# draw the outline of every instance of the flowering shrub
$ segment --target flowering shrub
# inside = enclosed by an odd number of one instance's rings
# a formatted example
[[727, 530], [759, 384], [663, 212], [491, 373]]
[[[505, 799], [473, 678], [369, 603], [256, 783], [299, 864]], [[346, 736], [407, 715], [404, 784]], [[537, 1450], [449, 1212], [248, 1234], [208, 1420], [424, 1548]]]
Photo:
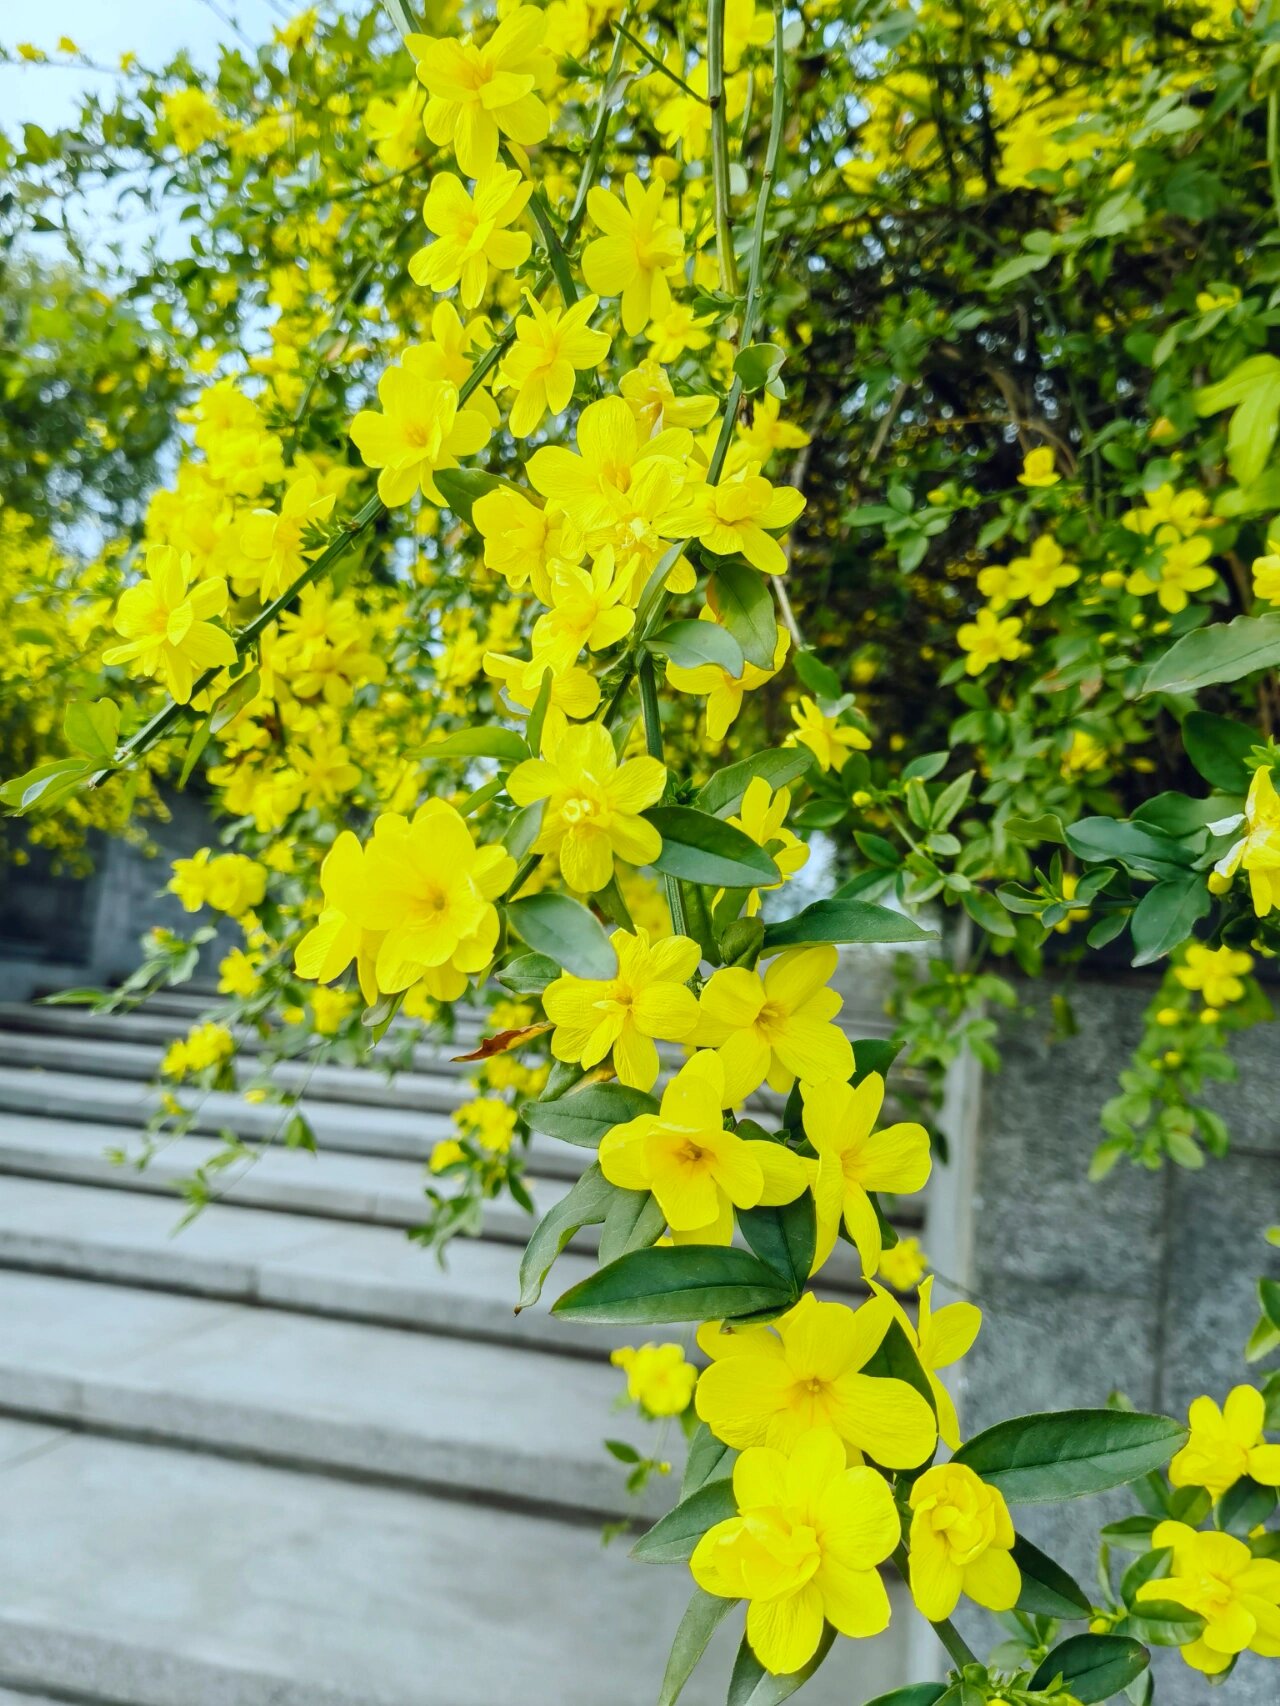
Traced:
[[[878, 1706], [1150, 1700], [1150, 1642], [1217, 1677], [1243, 1652], [1280, 1657], [1275, 1376], [1178, 1420], [1115, 1407], [1010, 1418], [969, 1440], [939, 1373], [966, 1355], [981, 1325], [973, 1304], [935, 1305], [922, 1254], [895, 1234], [892, 1199], [923, 1188], [938, 1137], [921, 1119], [879, 1124], [892, 1045], [847, 1036], [834, 983], [841, 945], [925, 943], [960, 919], [971, 946], [901, 991], [899, 1045], [935, 1069], [964, 1047], [997, 1064], [984, 1002], [1017, 1003], [995, 960], [1026, 970], [1114, 947], [1168, 971], [1093, 1164], [1199, 1165], [1229, 1137], [1198, 1093], [1230, 1069], [1223, 1034], [1267, 1012], [1251, 971], [1278, 943], [1280, 812], [1272, 724], [1280, 646], [1273, 230], [1280, 193], [1280, 30], [1267, 7], [1151, 0], [1117, 9], [936, 3], [759, 8], [713, 0], [677, 17], [625, 3], [439, 6], [395, 1], [356, 20], [317, 4], [201, 85], [186, 66], [123, 65], [120, 91], [64, 137], [29, 126], [0, 156], [25, 193], [0, 202], [6, 238], [41, 204], [71, 212], [99, 169], [121, 194], [182, 195], [193, 240], [177, 261], [151, 252], [132, 283], [191, 382], [165, 428], [174, 476], [75, 579], [55, 570], [45, 619], [78, 625], [79, 663], [55, 640], [56, 688], [23, 695], [17, 773], [0, 798], [44, 833], [140, 775], [209, 791], [229, 850], [177, 862], [173, 893], [234, 920], [244, 939], [220, 963], [221, 1005], [165, 1056], [172, 1084], [230, 1087], [240, 1026], [281, 1056], [407, 1059], [418, 1024], [453, 1025], [453, 1003], [490, 1004], [469, 1100], [432, 1157], [426, 1244], [477, 1228], [484, 1199], [505, 1191], [531, 1209], [522, 1163], [530, 1130], [597, 1153], [533, 1233], [519, 1270], [520, 1306], [534, 1303], [569, 1236], [599, 1224], [600, 1267], [553, 1304], [560, 1317], [636, 1327], [695, 1323], [704, 1368], [650, 1338], [618, 1355], [632, 1401], [691, 1435], [680, 1500], [634, 1550], [689, 1565], [695, 1587], [662, 1686], [674, 1702], [717, 1623], [747, 1602], [733, 1698], [793, 1693], [833, 1645], [886, 1627], [891, 1562], [952, 1660], [949, 1680], [902, 1688]], [[1017, 1508], [1134, 1484], [1145, 1509], [1104, 1529], [1101, 1605], [1016, 1530]], [[950, 1621], [962, 1599], [1014, 1616], [1018, 1637], [979, 1658]], [[191, 971], [190, 944], [158, 936], [119, 1002]], [[856, 1310], [813, 1289], [843, 1241], [872, 1293]], [[822, 831], [837, 873], [827, 897], [801, 907], [787, 894]], [[3, 679], [43, 675], [45, 646], [13, 623], [0, 636]], [[31, 504], [0, 539], [51, 554], [55, 510]], [[304, 1113], [265, 1077], [245, 1093], [279, 1100], [284, 1143], [312, 1143]], [[1280, 1293], [1264, 1281], [1251, 1355], [1280, 1346]], [[170, 1089], [151, 1140], [192, 1117]], [[666, 1465], [618, 1448], [635, 1481]], [[0, 598], [27, 597], [0, 554]], [[664, 1085], [658, 1043], [686, 1053]], [[1117, 1587], [1111, 1551], [1139, 1553]], [[237, 1142], [216, 1167], [253, 1164]]]

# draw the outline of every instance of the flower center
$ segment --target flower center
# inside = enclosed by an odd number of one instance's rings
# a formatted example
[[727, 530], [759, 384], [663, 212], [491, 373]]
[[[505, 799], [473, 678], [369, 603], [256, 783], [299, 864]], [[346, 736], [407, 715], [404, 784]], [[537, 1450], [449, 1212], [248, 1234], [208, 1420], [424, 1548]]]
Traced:
[[599, 809], [597, 803], [592, 799], [582, 796], [574, 796], [565, 800], [561, 813], [568, 824], [575, 825], [592, 822], [599, 817]]

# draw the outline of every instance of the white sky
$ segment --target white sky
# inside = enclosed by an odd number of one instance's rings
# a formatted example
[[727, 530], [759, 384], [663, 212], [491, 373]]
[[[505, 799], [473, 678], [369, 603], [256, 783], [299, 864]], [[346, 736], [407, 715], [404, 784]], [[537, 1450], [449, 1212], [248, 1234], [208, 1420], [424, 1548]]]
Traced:
[[[186, 49], [198, 66], [214, 66], [221, 46], [238, 41], [232, 19], [254, 43], [267, 39], [272, 26], [304, 8], [305, 0], [117, 0], [50, 0], [47, 6], [28, 0], [0, 0], [0, 41], [11, 51], [18, 41], [30, 42], [53, 55], [59, 37], [66, 34], [95, 62], [114, 67], [123, 53], [132, 50], [148, 66], [162, 65], [179, 49]], [[0, 65], [0, 125], [13, 134], [30, 121], [49, 129], [72, 120], [80, 94], [87, 88], [109, 86], [111, 78], [82, 69], [48, 65], [20, 66]]]

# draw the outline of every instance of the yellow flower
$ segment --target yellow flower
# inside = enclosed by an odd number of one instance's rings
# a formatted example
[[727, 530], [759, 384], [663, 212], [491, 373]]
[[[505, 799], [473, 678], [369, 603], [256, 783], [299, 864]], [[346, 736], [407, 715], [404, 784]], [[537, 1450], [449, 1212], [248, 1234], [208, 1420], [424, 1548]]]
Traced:
[[[1008, 583], [1006, 599], [1027, 598], [1034, 606], [1042, 606], [1050, 601], [1056, 591], [1071, 585], [1079, 579], [1080, 570], [1074, 564], [1067, 562], [1061, 548], [1050, 535], [1041, 535], [1033, 543], [1028, 554], [1014, 558], [1008, 566]], [[979, 585], [981, 590], [987, 591], [980, 574]]]
[[512, 271], [527, 259], [533, 247], [529, 235], [504, 229], [522, 214], [533, 187], [515, 170], [495, 165], [483, 171], [470, 194], [454, 173], [440, 173], [432, 179], [423, 207], [423, 220], [437, 240], [412, 256], [409, 268], [413, 280], [439, 293], [459, 284], [463, 306], [475, 307], [483, 297], [491, 266], [499, 271]]
[[1280, 605], [1280, 552], [1271, 548], [1274, 542], [1269, 540], [1267, 554], [1254, 559], [1252, 564], [1253, 588], [1255, 596], [1274, 606]]
[[436, 1142], [433, 1147], [428, 1162], [429, 1169], [434, 1175], [466, 1160], [466, 1153], [461, 1143], [455, 1139], [444, 1139]]
[[963, 1594], [992, 1611], [1012, 1609], [1021, 1591], [1021, 1574], [1011, 1555], [1016, 1536], [1004, 1497], [965, 1466], [952, 1462], [926, 1469], [910, 1490], [910, 1589], [918, 1610], [933, 1622], [950, 1617]]
[[785, 744], [792, 746], [801, 744], [814, 754], [823, 773], [833, 769], [838, 773], [842, 771], [850, 752], [869, 749], [871, 744], [868, 736], [856, 727], [839, 724], [836, 717], [825, 715], [811, 698], [802, 695], [798, 705], [792, 706], [791, 715], [797, 726], [795, 731], [787, 736]]
[[379, 380], [378, 393], [383, 411], [361, 410], [356, 414], [349, 433], [367, 467], [379, 468], [378, 490], [383, 502], [392, 507], [405, 502], [419, 489], [434, 504], [443, 503], [432, 476], [442, 469], [455, 467], [459, 458], [476, 453], [488, 441], [491, 429], [483, 414], [470, 406], [459, 407], [457, 388], [450, 383], [425, 376], [415, 348], [406, 349], [400, 364], [389, 367]]
[[1280, 1486], [1280, 1444], [1267, 1444], [1264, 1439], [1265, 1403], [1261, 1393], [1255, 1387], [1240, 1384], [1230, 1393], [1221, 1409], [1209, 1396], [1196, 1397], [1189, 1409], [1190, 1438], [1172, 1460], [1168, 1471], [1172, 1485], [1204, 1487], [1216, 1502], [1244, 1475], [1265, 1486]]
[[227, 604], [227, 584], [221, 576], [194, 582], [191, 558], [167, 546], [151, 546], [146, 553], [146, 579], [122, 593], [113, 624], [127, 642], [103, 651], [104, 665], [129, 664], [131, 676], [159, 676], [178, 703], [189, 703], [196, 676], [210, 669], [229, 666], [237, 660], [236, 646], [230, 635], [207, 619], [223, 613]]
[[659, 1114], [644, 1114], [605, 1133], [599, 1147], [599, 1164], [606, 1179], [623, 1189], [653, 1191], [676, 1241], [727, 1244], [732, 1234], [732, 1210], [792, 1201], [805, 1189], [805, 1168], [798, 1157], [773, 1141], [749, 1141], [723, 1127], [724, 1072], [717, 1058], [706, 1052], [695, 1053], [666, 1086]]
[[358, 997], [351, 991], [336, 990], [321, 986], [311, 992], [309, 998], [312, 1011], [312, 1025], [317, 1034], [324, 1036], [335, 1035], [356, 1006]]
[[600, 704], [600, 689], [598, 679], [587, 670], [577, 666], [566, 668], [550, 659], [547, 655], [536, 652], [528, 659], [487, 651], [482, 664], [486, 674], [503, 684], [508, 699], [518, 713], [530, 711], [537, 701], [546, 673], [551, 673], [547, 728], [553, 717], [579, 719], [592, 717]]
[[162, 102], [163, 114], [171, 129], [178, 148], [185, 154], [191, 154], [205, 142], [218, 138], [226, 128], [226, 118], [202, 90], [194, 87], [187, 87], [164, 95]]
[[1215, 893], [1225, 892], [1238, 869], [1243, 867], [1248, 874], [1255, 915], [1265, 918], [1275, 906], [1280, 906], [1280, 800], [1273, 784], [1271, 767], [1263, 766], [1254, 772], [1243, 813], [1210, 825], [1214, 833], [1224, 834], [1243, 824], [1245, 832], [1214, 866], [1209, 878], [1209, 889]]
[[689, 305], [672, 302], [661, 316], [654, 319], [647, 328], [645, 334], [651, 345], [650, 353], [653, 359], [663, 363], [677, 362], [685, 352], [696, 352], [709, 347], [713, 336], [705, 329], [713, 323], [709, 318], [698, 319]]
[[259, 984], [259, 973], [253, 960], [240, 949], [233, 949], [219, 963], [219, 980], [217, 986], [219, 993], [246, 999], [251, 998], [257, 991]]
[[1127, 511], [1123, 518], [1124, 525], [1130, 530], [1144, 535], [1171, 530], [1175, 536], [1188, 538], [1200, 531], [1209, 513], [1210, 504], [1208, 495], [1193, 488], [1177, 492], [1170, 483], [1164, 483], [1145, 495], [1143, 507]]
[[263, 903], [267, 873], [262, 865], [242, 854], [213, 855], [209, 848], [202, 848], [190, 857], [175, 860], [167, 891], [176, 895], [187, 912], [194, 913], [206, 904], [233, 917], [238, 917]]
[[755, 399], [749, 420], [745, 415], [739, 417], [734, 444], [728, 465], [733, 468], [749, 462], [763, 468], [774, 453], [781, 450], [802, 449], [810, 443], [810, 435], [797, 425], [780, 417], [780, 400], [767, 393]]
[[746, 1638], [760, 1665], [773, 1675], [797, 1671], [816, 1654], [826, 1622], [848, 1637], [865, 1638], [886, 1629], [890, 1618], [889, 1598], [877, 1568], [899, 1543], [899, 1521], [890, 1489], [883, 1477], [867, 1466], [849, 1467], [840, 1437], [828, 1428], [814, 1428], [789, 1454], [762, 1446], [746, 1450], [733, 1467], [733, 1488], [739, 1515], [714, 1525], [700, 1538], [689, 1563], [694, 1579], [706, 1593], [747, 1600]]
[[509, 12], [486, 43], [479, 45], [469, 37], [463, 39], [410, 35], [405, 42], [416, 61], [418, 78], [430, 93], [424, 117], [428, 137], [439, 146], [452, 145], [460, 168], [469, 177], [476, 178], [497, 160], [500, 136], [526, 147], [542, 141], [549, 131], [548, 109], [533, 91], [547, 89], [553, 78], [553, 63], [544, 46], [545, 15], [538, 7], [518, 6]]
[[568, 564], [556, 565], [549, 586], [551, 610], [534, 624], [533, 649], [557, 670], [570, 667], [585, 646], [593, 652], [614, 645], [631, 630], [636, 616], [628, 601], [634, 578], [627, 567], [615, 565], [613, 548], [605, 547], [590, 569]]
[[503, 487], [484, 493], [473, 505], [473, 521], [484, 540], [484, 562], [503, 576], [512, 590], [518, 591], [529, 583], [535, 596], [544, 604], [551, 604], [551, 571], [553, 564], [580, 563], [585, 549], [579, 534], [572, 528], [562, 510], [554, 504], [541, 508], [514, 490]]
[[[928, 1379], [934, 1400], [940, 1437], [954, 1452], [960, 1445], [959, 1423], [954, 1401], [935, 1371], [959, 1361], [973, 1345], [981, 1326], [982, 1318], [978, 1307], [966, 1301], [952, 1303], [934, 1311], [931, 1302], [934, 1277], [929, 1275], [919, 1287], [917, 1318], [914, 1324], [897, 1300], [892, 1300], [896, 1316]], [[872, 1290], [885, 1296], [881, 1287], [873, 1283]]]
[[1190, 593], [1205, 590], [1217, 581], [1216, 572], [1204, 564], [1212, 551], [1212, 542], [1207, 536], [1198, 535], [1188, 539], [1176, 541], [1164, 545], [1162, 559], [1155, 578], [1145, 569], [1137, 569], [1126, 578], [1125, 587], [1129, 593], [1139, 596], [1148, 596], [1155, 593], [1162, 608], [1175, 615], [1187, 607]]
[[668, 507], [683, 465], [693, 450], [692, 432], [685, 428], [671, 428], [643, 440], [634, 414], [622, 397], [606, 397], [584, 408], [576, 425], [577, 455], [557, 445], [538, 449], [527, 466], [533, 488], [560, 506], [574, 524], [585, 531], [609, 528], [628, 512], [634, 488], [648, 474], [667, 475], [660, 488]]
[[1206, 1004], [1214, 1008], [1221, 1008], [1241, 1000], [1246, 992], [1242, 979], [1252, 970], [1253, 958], [1247, 952], [1224, 946], [1214, 950], [1199, 943], [1192, 943], [1186, 950], [1183, 964], [1175, 968], [1174, 976], [1184, 988], [1201, 993]]
[[1023, 624], [1017, 617], [998, 618], [993, 610], [985, 607], [978, 611], [973, 622], [960, 625], [957, 631], [957, 643], [967, 654], [965, 667], [968, 674], [977, 676], [996, 661], [1014, 661], [1030, 649], [1019, 639]]
[[639, 813], [660, 800], [666, 781], [666, 769], [655, 757], [635, 757], [619, 765], [610, 736], [600, 723], [590, 723], [544, 732], [543, 757], [520, 763], [508, 777], [508, 793], [519, 806], [547, 800], [536, 851], [557, 853], [566, 882], [580, 892], [593, 892], [605, 887], [612, 878], [614, 855], [634, 865], [646, 865], [659, 855], [662, 837]]
[[492, 1154], [504, 1154], [509, 1151], [517, 1123], [516, 1111], [509, 1104], [490, 1096], [474, 1098], [460, 1105], [453, 1113], [454, 1122], [463, 1133], [472, 1138], [483, 1149]]
[[1035, 488], [1049, 487], [1059, 482], [1060, 477], [1055, 470], [1055, 452], [1049, 447], [1037, 447], [1025, 455], [1022, 472], [1018, 476], [1018, 482], [1026, 487]]
[[740, 1101], [767, 1080], [772, 1088], [784, 1094], [798, 1077], [812, 1084], [828, 1079], [847, 1080], [854, 1070], [852, 1047], [835, 1019], [843, 1004], [839, 993], [828, 985], [839, 958], [834, 945], [792, 948], [776, 956], [764, 974], [736, 965], [715, 971], [701, 992], [697, 1044], [715, 1049], [723, 1065], [730, 1106]]
[[937, 1443], [936, 1419], [921, 1393], [902, 1380], [863, 1373], [894, 1317], [887, 1298], [874, 1298], [854, 1311], [843, 1304], [820, 1302], [808, 1292], [794, 1308], [768, 1325], [723, 1329], [711, 1322], [698, 1331], [698, 1345], [712, 1361], [699, 1380], [696, 1398], [698, 1415], [721, 1441], [740, 1449], [761, 1445], [788, 1452], [812, 1429], [834, 1428], [845, 1445], [892, 1469], [913, 1468], [927, 1459]]
[[877, 1272], [894, 1290], [901, 1293], [915, 1288], [925, 1275], [929, 1264], [917, 1237], [899, 1238], [895, 1245], [882, 1252]]
[[605, 234], [587, 245], [582, 258], [583, 274], [590, 289], [602, 296], [620, 295], [623, 330], [635, 337], [652, 320], [663, 317], [672, 303], [669, 280], [680, 275], [684, 257], [684, 237], [660, 178], [645, 187], [634, 173], [626, 174], [623, 200], [596, 185], [589, 191], [587, 205], [591, 217]]
[[697, 1370], [686, 1360], [681, 1345], [647, 1343], [638, 1347], [620, 1347], [611, 1353], [611, 1363], [626, 1372], [628, 1397], [653, 1417], [681, 1415], [689, 1405], [697, 1379]]
[[773, 847], [772, 856], [782, 878], [779, 883], [766, 885], [749, 891], [745, 911], [747, 916], [756, 916], [760, 909], [762, 892], [772, 892], [782, 887], [786, 879], [804, 866], [809, 859], [809, 847], [784, 825], [791, 806], [790, 790], [782, 787], [773, 794], [764, 778], [756, 776], [748, 784], [737, 816], [731, 816], [727, 821], [747, 835], [761, 847]]
[[556, 1028], [551, 1039], [552, 1055], [559, 1060], [595, 1067], [612, 1050], [614, 1067], [620, 1082], [646, 1091], [652, 1088], [659, 1074], [659, 1058], [653, 1039], [668, 1041], [688, 1040], [698, 1024], [698, 1003], [687, 983], [700, 962], [701, 950], [696, 942], [678, 934], [652, 943], [643, 928], [633, 933], [617, 929], [610, 938], [619, 960], [617, 977], [605, 980], [588, 980], [565, 974], [551, 983], [543, 993], [543, 1009]]
[[252, 510], [241, 525], [240, 546], [245, 557], [264, 565], [260, 572], [259, 593], [264, 602], [273, 599], [303, 573], [307, 560], [317, 552], [303, 550], [304, 533], [328, 519], [336, 501], [335, 494], [320, 494], [316, 477], [308, 475], [292, 482], [281, 501], [279, 515], [270, 510]]
[[827, 1083], [802, 1083], [804, 1130], [818, 1157], [813, 1188], [819, 1226], [814, 1271], [826, 1261], [834, 1247], [842, 1221], [859, 1252], [865, 1277], [872, 1278], [880, 1262], [882, 1241], [879, 1219], [868, 1192], [912, 1193], [923, 1188], [931, 1169], [929, 1137], [923, 1125], [902, 1122], [875, 1130], [886, 1090], [882, 1075], [870, 1072], [855, 1088], [834, 1074]]
[[422, 135], [422, 111], [424, 98], [419, 88], [411, 84], [393, 98], [376, 97], [370, 100], [365, 110], [365, 124], [379, 160], [391, 172], [403, 172], [413, 165], [423, 152]]
[[1211, 1531], [1198, 1532], [1179, 1521], [1163, 1521], [1152, 1534], [1153, 1547], [1172, 1551], [1172, 1574], [1142, 1583], [1137, 1590], [1136, 1601], [1161, 1600], [1181, 1605], [1206, 1620], [1201, 1636], [1180, 1648], [1183, 1660], [1191, 1667], [1211, 1676], [1226, 1670], [1238, 1653], [1252, 1651], [1266, 1657], [1280, 1657], [1280, 1561], [1254, 1557], [1245, 1543], [1229, 1534]]
[[527, 438], [550, 412], [553, 416], [565, 410], [572, 398], [578, 370], [599, 369], [608, 355], [611, 341], [606, 333], [590, 329], [589, 322], [598, 305], [598, 298], [589, 294], [567, 309], [545, 310], [530, 293], [526, 293], [530, 312], [515, 320], [515, 342], [499, 368], [500, 379], [518, 392], [510, 410], [509, 431], [517, 438]]
[[677, 395], [665, 370], [657, 361], [647, 358], [622, 376], [619, 387], [646, 438], [669, 427], [695, 430], [706, 425], [717, 412], [717, 400], [709, 395]]
[[787, 560], [780, 544], [767, 530], [785, 530], [805, 508], [804, 496], [793, 486], [774, 487], [750, 463], [713, 486], [701, 481], [686, 488], [678, 504], [660, 525], [668, 538], [697, 538], [710, 553], [719, 556], [741, 555], [760, 572], [777, 575], [787, 572]]

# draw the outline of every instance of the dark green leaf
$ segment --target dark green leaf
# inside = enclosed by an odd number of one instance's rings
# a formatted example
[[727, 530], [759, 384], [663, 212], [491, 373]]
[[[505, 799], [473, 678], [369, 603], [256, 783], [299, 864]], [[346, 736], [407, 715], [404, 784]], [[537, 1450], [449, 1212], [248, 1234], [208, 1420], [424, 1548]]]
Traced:
[[799, 1297], [812, 1270], [816, 1244], [816, 1224], [814, 1198], [806, 1189], [795, 1201], [778, 1206], [739, 1211], [737, 1218], [740, 1230], [753, 1251], [783, 1278], [795, 1297]]
[[596, 1148], [606, 1132], [645, 1113], [657, 1113], [659, 1102], [647, 1093], [617, 1083], [588, 1083], [554, 1099], [529, 1102], [522, 1105], [520, 1112], [533, 1131], [585, 1148]]
[[1068, 1620], [1090, 1617], [1092, 1613], [1090, 1601], [1071, 1576], [1052, 1559], [1022, 1536], [1017, 1536], [1012, 1554], [1021, 1574], [1022, 1583], [1016, 1608], [1035, 1615]]
[[1147, 1652], [1138, 1642], [1120, 1636], [1081, 1634], [1069, 1638], [1050, 1652], [1033, 1676], [1030, 1686], [1033, 1691], [1046, 1689], [1060, 1676], [1067, 1690], [1084, 1706], [1109, 1699], [1142, 1673], [1150, 1662]]
[[618, 1189], [603, 1222], [599, 1246], [599, 1262], [604, 1265], [631, 1251], [651, 1247], [666, 1229], [665, 1216], [651, 1192]]
[[709, 1594], [700, 1588], [696, 1588], [677, 1629], [661, 1685], [658, 1706], [674, 1706], [685, 1684], [700, 1660], [716, 1628], [738, 1601]]
[[803, 684], [821, 699], [830, 702], [840, 698], [842, 689], [839, 677], [810, 650], [798, 649], [791, 660], [796, 672]]
[[706, 1531], [717, 1523], [737, 1516], [737, 1510], [731, 1475], [707, 1482], [685, 1498], [636, 1541], [629, 1554], [638, 1561], [653, 1563], [685, 1562], [691, 1557], [698, 1541]]
[[721, 623], [738, 641], [746, 660], [763, 669], [772, 670], [778, 635], [773, 600], [766, 577], [746, 563], [721, 562], [708, 588], [708, 598]]
[[907, 1685], [876, 1697], [865, 1706], [937, 1706], [946, 1691], [946, 1684], [937, 1682], [926, 1682]]
[[1222, 1497], [1215, 1511], [1215, 1522], [1220, 1529], [1241, 1536], [1247, 1536], [1251, 1530], [1267, 1521], [1277, 1506], [1277, 1491], [1275, 1487], [1261, 1485], [1247, 1476], [1238, 1480]]
[[725, 671], [736, 679], [742, 675], [745, 664], [742, 648], [736, 638], [725, 628], [714, 622], [694, 620], [680, 620], [669, 624], [644, 642], [648, 648], [664, 656], [680, 668], [689, 669], [710, 665]]
[[1244, 761], [1259, 742], [1256, 731], [1236, 721], [1197, 710], [1184, 717], [1181, 730], [1184, 746], [1191, 762], [1200, 775], [1214, 787], [1230, 794], [1244, 794], [1247, 790], [1252, 776]]
[[853, 1039], [852, 1045], [854, 1053], [855, 1069], [851, 1082], [855, 1085], [874, 1072], [886, 1078], [903, 1046], [903, 1042], [880, 1038]]
[[897, 1379], [910, 1386], [924, 1398], [931, 1411], [936, 1414], [936, 1404], [928, 1378], [912, 1345], [900, 1322], [895, 1318], [891, 1322], [879, 1346], [864, 1366], [862, 1372], [872, 1377]]
[[747, 888], [774, 884], [782, 880], [773, 859], [751, 838], [723, 820], [690, 806], [657, 806], [642, 814], [663, 838], [662, 851], [654, 862], [654, 868], [662, 873], [715, 888]]
[[792, 946], [833, 943], [896, 943], [936, 940], [938, 932], [924, 929], [904, 915], [888, 908], [855, 899], [831, 899], [814, 902], [794, 917], [767, 924], [765, 936], [765, 952], [773, 952]]
[[788, 1286], [774, 1271], [749, 1252], [730, 1247], [683, 1245], [642, 1250], [628, 1254], [574, 1286], [553, 1305], [553, 1313], [564, 1318], [622, 1324], [649, 1324], [739, 1317], [786, 1306], [792, 1299]]
[[1210, 685], [1232, 681], [1280, 663], [1280, 615], [1267, 615], [1259, 617], [1241, 616], [1227, 624], [1214, 624], [1186, 633], [1150, 668], [1141, 689], [1143, 695], [1161, 692], [1175, 694], [1194, 693]]
[[565, 894], [544, 893], [509, 902], [505, 909], [512, 926], [530, 948], [549, 957], [571, 974], [585, 979], [604, 980], [617, 976], [618, 965], [616, 953], [602, 924], [582, 905]]
[[575, 1183], [565, 1197], [546, 1214], [535, 1230], [523, 1255], [520, 1268], [520, 1294], [517, 1311], [537, 1302], [547, 1273], [572, 1236], [583, 1226], [603, 1222], [616, 1189], [604, 1177], [598, 1164], [593, 1163]]
[[449, 508], [468, 524], [473, 524], [473, 508], [476, 501], [490, 492], [500, 490], [515, 492], [528, 503], [529, 494], [509, 480], [478, 469], [451, 468], [439, 470], [433, 475], [434, 482]]
[[799, 746], [789, 749], [768, 749], [719, 769], [694, 797], [693, 805], [714, 816], [726, 816], [738, 812], [749, 783], [757, 776], [762, 777], [773, 792], [803, 777], [812, 764], [812, 755], [807, 748]]
[[1010, 1503], [1054, 1502], [1083, 1496], [1124, 1484], [1164, 1465], [1186, 1440], [1187, 1430], [1175, 1421], [1162, 1416], [1107, 1409], [1081, 1409], [1021, 1416], [1000, 1423], [971, 1439], [955, 1455], [955, 1461], [967, 1464], [984, 1480], [997, 1488]]
[[1159, 878], [1175, 875], [1191, 866], [1194, 854], [1178, 841], [1153, 829], [1135, 823], [1103, 817], [1081, 819], [1066, 830], [1067, 844], [1077, 856], [1087, 862], [1116, 861], [1137, 872]]
[[1196, 922], [1211, 910], [1212, 902], [1203, 873], [1192, 872], [1155, 883], [1143, 896], [1131, 918], [1131, 932], [1135, 950], [1134, 967], [1146, 966], [1168, 954], [1191, 935]]
[[729, 1474], [736, 1452], [713, 1435], [705, 1422], [698, 1422], [690, 1444], [680, 1491], [682, 1499], [710, 1480]]

